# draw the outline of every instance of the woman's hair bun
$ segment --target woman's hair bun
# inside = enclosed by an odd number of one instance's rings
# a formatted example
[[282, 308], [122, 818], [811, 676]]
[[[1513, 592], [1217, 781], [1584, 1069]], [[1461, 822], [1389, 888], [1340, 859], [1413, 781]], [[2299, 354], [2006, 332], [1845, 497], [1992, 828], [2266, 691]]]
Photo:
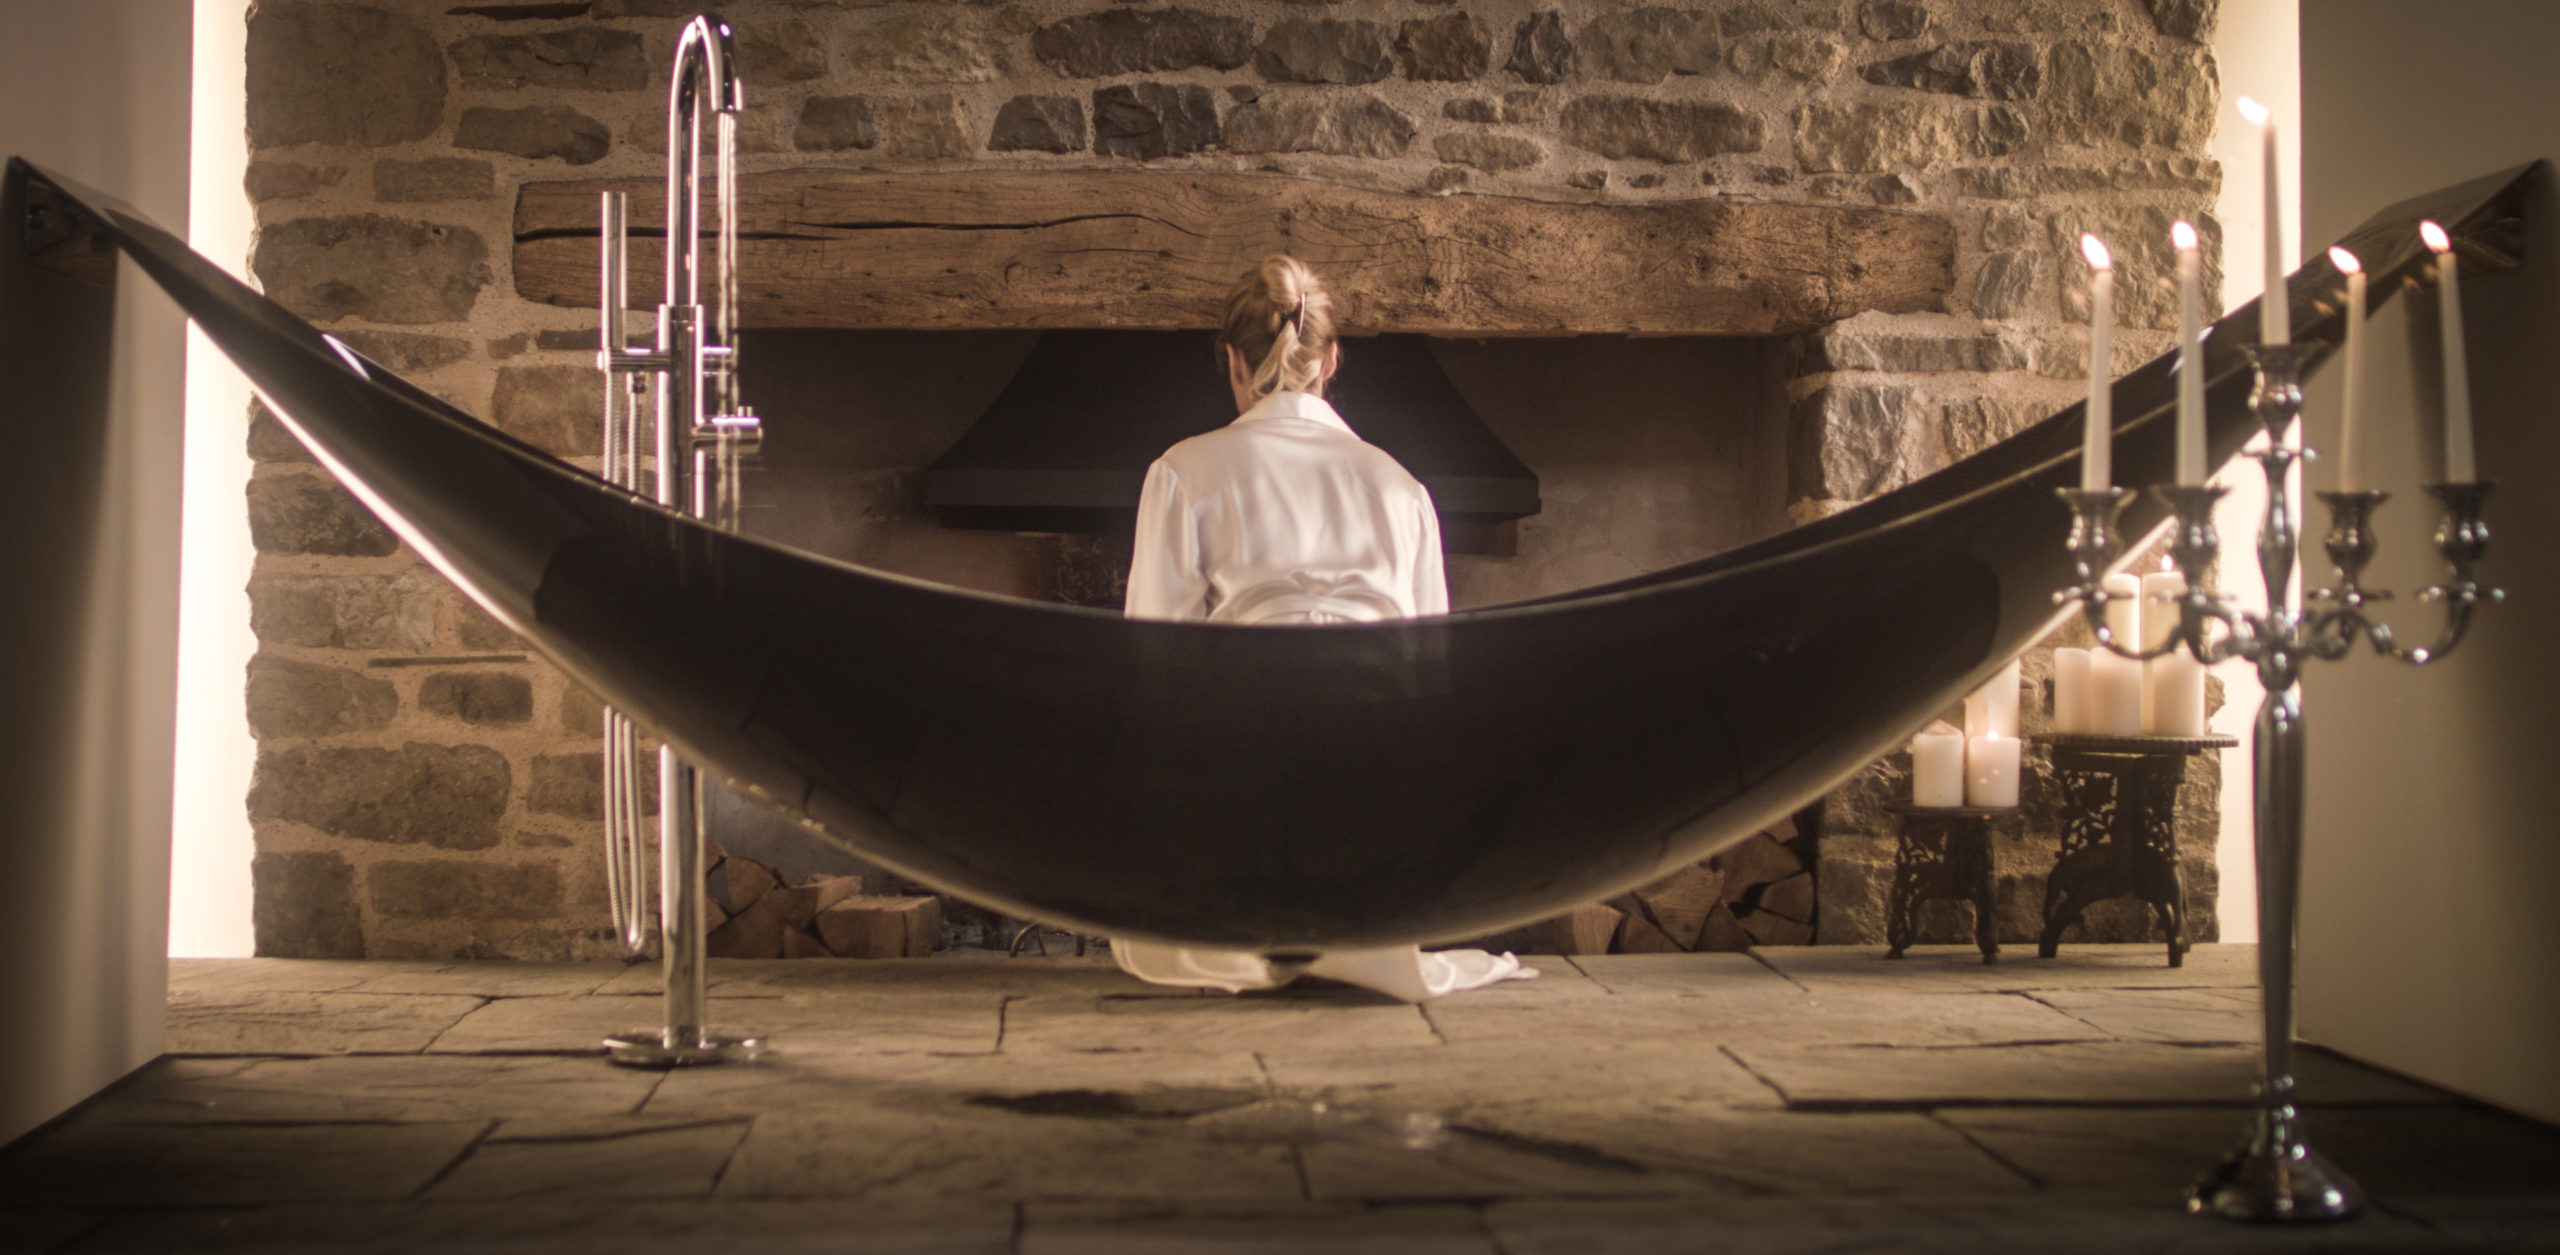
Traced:
[[1252, 368], [1248, 392], [1257, 398], [1282, 390], [1313, 392], [1321, 389], [1325, 362], [1334, 340], [1329, 297], [1320, 278], [1304, 263], [1283, 253], [1264, 258], [1241, 277], [1227, 299], [1218, 343], [1235, 348]]

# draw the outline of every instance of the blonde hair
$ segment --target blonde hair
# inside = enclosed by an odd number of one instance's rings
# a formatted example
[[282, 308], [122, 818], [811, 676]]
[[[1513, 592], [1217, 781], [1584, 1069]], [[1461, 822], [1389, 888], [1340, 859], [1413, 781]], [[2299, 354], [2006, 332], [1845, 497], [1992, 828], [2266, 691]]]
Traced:
[[1314, 270], [1291, 256], [1275, 253], [1244, 274], [1227, 297], [1218, 344], [1236, 350], [1251, 368], [1247, 392], [1257, 399], [1278, 391], [1320, 392], [1324, 381], [1326, 361], [1335, 339], [1328, 294]]

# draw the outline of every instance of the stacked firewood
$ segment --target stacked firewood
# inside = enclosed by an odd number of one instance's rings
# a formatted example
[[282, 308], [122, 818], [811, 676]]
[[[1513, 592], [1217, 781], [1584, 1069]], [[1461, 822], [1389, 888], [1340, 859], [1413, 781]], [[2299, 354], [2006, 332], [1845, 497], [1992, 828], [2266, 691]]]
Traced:
[[1793, 821], [1785, 821], [1741, 843], [1626, 894], [1550, 919], [1536, 930], [1536, 948], [1562, 954], [1744, 951], [1755, 945], [1798, 945], [1812, 941], [1815, 894], [1812, 875], [1788, 844], [1798, 836]]
[[710, 929], [706, 951], [715, 958], [889, 958], [930, 956], [939, 940], [942, 926], [936, 897], [868, 895], [861, 876], [812, 875], [790, 885], [769, 865], [738, 855], [721, 855], [708, 876]]

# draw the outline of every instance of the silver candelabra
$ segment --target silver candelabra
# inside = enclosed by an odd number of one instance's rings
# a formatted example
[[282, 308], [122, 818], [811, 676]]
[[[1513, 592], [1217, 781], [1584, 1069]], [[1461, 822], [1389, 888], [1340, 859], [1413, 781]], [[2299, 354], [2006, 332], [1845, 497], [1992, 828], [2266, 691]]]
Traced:
[[2250, 403], [2269, 439], [2258, 454], [2269, 487], [2258, 543], [2258, 560], [2269, 598], [2264, 613], [2250, 613], [2210, 589], [2220, 546], [2212, 515], [2224, 488], [2183, 483], [2152, 488], [2176, 515], [2170, 554], [2184, 581], [2177, 628], [2152, 647], [2115, 640], [2105, 622], [2104, 573], [2122, 553], [2116, 518], [2134, 496], [2127, 488], [2061, 491], [2076, 517], [2068, 541], [2078, 583], [2055, 594], [2058, 605], [2078, 602], [2100, 646], [2128, 659], [2151, 659], [2182, 648], [2206, 665], [2237, 657], [2254, 663], [2265, 694], [2255, 725], [2254, 810], [2265, 1070], [2247, 1142], [2197, 1182], [2188, 1209], [2234, 1219], [2277, 1222], [2345, 1219], [2361, 1211], [2364, 1198], [2354, 1181], [2309, 1147], [2296, 1104], [2293, 1053], [2295, 944], [2303, 813], [2304, 737], [2298, 678], [2307, 659], [2344, 659], [2362, 639], [2382, 654], [2418, 666], [2447, 656], [2466, 635], [2476, 608], [2503, 596], [2473, 579], [2489, 540], [2483, 513], [2491, 482], [2428, 484], [2444, 511], [2436, 542], [2451, 571], [2451, 580], [2420, 595], [2446, 604], [2446, 620], [2433, 644], [2406, 648], [2367, 609], [2390, 595], [2362, 588], [2360, 575], [2377, 550], [2371, 516], [2389, 494], [2375, 491], [2319, 492], [2332, 517], [2324, 547], [2338, 571], [2337, 587], [2309, 592], [2298, 604], [2291, 590], [2298, 550], [2288, 487], [2291, 470], [2308, 455], [2284, 439], [2302, 409], [2301, 371], [2311, 350], [2290, 343], [2249, 349], [2256, 376]]

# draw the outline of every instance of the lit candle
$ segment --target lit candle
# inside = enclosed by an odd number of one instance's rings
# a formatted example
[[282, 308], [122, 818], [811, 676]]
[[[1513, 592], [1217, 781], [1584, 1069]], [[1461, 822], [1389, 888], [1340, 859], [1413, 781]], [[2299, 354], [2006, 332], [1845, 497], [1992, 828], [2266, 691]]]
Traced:
[[2087, 731], [2087, 697], [2090, 674], [2091, 650], [2076, 648], [2057, 648], [2053, 654], [2054, 688], [2053, 731], [2060, 733], [2078, 733]]
[[2175, 634], [2181, 623], [2179, 601], [2186, 588], [2185, 576], [2171, 568], [2170, 561], [2164, 557], [2162, 570], [2143, 575], [2141, 583], [2142, 605], [2140, 620], [2142, 632], [2142, 648], [2146, 651], [2158, 648]]
[[2194, 737], [2205, 734], [2205, 670], [2202, 664], [2183, 650], [2153, 659], [2147, 664], [2145, 730], [2152, 735]]
[[1958, 807], [1965, 803], [1965, 739], [1961, 731], [1940, 720], [1933, 723], [1912, 739], [1912, 802], [1917, 807]]
[[1967, 805], [1979, 808], [2015, 807], [2018, 803], [2021, 741], [2014, 737], [1995, 735], [1970, 739], [1966, 751], [1965, 801]]
[[2440, 335], [2444, 382], [2445, 462], [2444, 479], [2452, 483], [2469, 483], [2478, 480], [2473, 440], [2463, 323], [2458, 282], [2459, 261], [2446, 231], [2434, 221], [2422, 221], [2420, 229], [2423, 240], [2437, 255], [2441, 310]]
[[2088, 732], [2103, 735], [2139, 735], [2143, 727], [2144, 664], [2104, 650], [2092, 650], [2090, 656], [2090, 679], [2087, 704]]
[[2142, 640], [2140, 629], [2142, 614], [2141, 601], [2143, 586], [2139, 578], [2129, 572], [2105, 576], [2100, 587], [2108, 594], [2104, 616], [2111, 642], [2118, 646], [2129, 649], [2139, 648]]
[[2173, 223], [2171, 234], [2175, 249], [2179, 300], [2179, 352], [2176, 397], [2176, 481], [2183, 485], [2202, 485], [2206, 472], [2201, 341], [2200, 258], [2198, 235], [2192, 225], [2182, 220]]
[[2083, 491], [2102, 491], [2112, 486], [2111, 456], [2112, 444], [2110, 371], [2113, 275], [2109, 250], [2097, 237], [2085, 233], [2081, 238], [2081, 249], [2092, 271], [2090, 282], [2090, 382], [2085, 417], [2085, 436], [2082, 485]]
[[2237, 99], [2238, 110], [2261, 131], [2263, 203], [2265, 242], [2265, 290], [2261, 304], [2262, 344], [2281, 345], [2290, 341], [2290, 317], [2280, 192], [2277, 129], [2271, 110], [2246, 96]]
[[2018, 717], [2021, 665], [2015, 659], [1966, 699], [1966, 736], [1970, 739], [1993, 735], [2014, 738], [2018, 735]]
[[2329, 261], [2346, 279], [2346, 318], [2344, 342], [2343, 393], [2338, 443], [2339, 465], [2338, 490], [2345, 492], [2361, 491], [2359, 404], [2364, 387], [2362, 334], [2366, 316], [2368, 281], [2355, 255], [2339, 246], [2328, 249]]

